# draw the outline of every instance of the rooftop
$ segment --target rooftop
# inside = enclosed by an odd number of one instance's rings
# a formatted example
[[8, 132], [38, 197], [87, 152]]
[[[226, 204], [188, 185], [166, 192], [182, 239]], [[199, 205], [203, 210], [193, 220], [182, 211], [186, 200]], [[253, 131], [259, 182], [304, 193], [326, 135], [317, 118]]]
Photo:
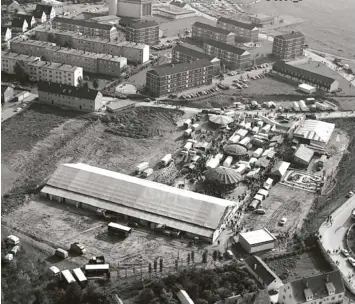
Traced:
[[138, 21], [130, 22], [127, 26], [128, 28], [137, 29], [141, 29], [153, 27], [159, 26], [159, 24], [154, 20], [142, 20]]
[[55, 22], [62, 23], [70, 24], [74, 25], [86, 27], [99, 29], [106, 30], [111, 30], [114, 26], [110, 24], [105, 24], [94, 22], [95, 21], [76, 19], [65, 18], [59, 17], [55, 17], [52, 22], [52, 24], [57, 23]]
[[221, 224], [221, 219], [233, 202], [173, 187], [147, 180], [79, 163], [77, 164], [63, 164], [57, 169], [41, 192], [50, 193], [63, 197], [67, 197], [96, 207], [114, 211], [119, 213], [157, 223], [163, 224], [177, 229], [211, 237], [213, 233]]
[[209, 45], [210, 45], [223, 50], [236, 54], [241, 55], [246, 55], [250, 54], [249, 52], [243, 49], [232, 45], [217, 41], [213, 40], [207, 40], [203, 43]]
[[265, 228], [263, 229], [246, 232], [243, 232], [239, 234], [251, 245], [256, 244], [263, 242], [275, 241], [277, 239]]
[[278, 38], [286, 40], [297, 38], [303, 38], [305, 37], [301, 32], [297, 31], [295, 32], [293, 32], [285, 34], [275, 36], [274, 38]]
[[5, 35], [7, 31], [7, 30], [11, 29], [7, 26], [1, 26], [1, 35]]
[[300, 137], [312, 140], [319, 141], [327, 144], [335, 128], [335, 125], [331, 123], [326, 122], [317, 120], [306, 120], [301, 123], [301, 125], [295, 130], [294, 134], [296, 137]]
[[187, 5], [185, 2], [181, 1], [172, 1], [171, 0], [170, 5], [172, 5], [176, 6], [180, 8], [184, 8], [185, 5]]
[[209, 31], [220, 34], [225, 35], [233, 34], [232, 32], [227, 30], [216, 27], [208, 24], [199, 22], [195, 22], [192, 26], [195, 27], [202, 28]]
[[206, 59], [202, 59], [189, 63], [181, 63], [164, 65], [158, 66], [147, 72], [156, 74], [161, 77], [162, 76], [170, 75], [179, 73], [192, 70], [211, 66], [210, 60]]
[[41, 18], [43, 11], [46, 15], [50, 15], [50, 14], [53, 8], [51, 5], [45, 4], [38, 4], [37, 3], [36, 8], [33, 13], [34, 17], [37, 18]]
[[62, 71], [72, 72], [76, 71], [79, 67], [70, 65], [53, 62], [42, 61], [37, 59], [36, 60], [28, 62], [27, 64], [30, 66], [39, 67], [48, 69], [52, 69]]
[[14, 17], [12, 21], [12, 22], [11, 26], [14, 27], [22, 28], [24, 22], [25, 20], [30, 28], [31, 25], [31, 21], [33, 17], [33, 16], [28, 14], [22, 13], [17, 13]]
[[314, 154], [314, 150], [313, 150], [309, 148], [304, 145], [300, 145], [300, 146], [295, 153], [294, 156], [295, 157], [304, 161], [307, 163], [309, 163], [311, 160]]
[[267, 286], [271, 284], [275, 279], [279, 279], [280, 280], [279, 278], [267, 265], [260, 257], [254, 255], [250, 255], [245, 261], [245, 262], [261, 279]]
[[337, 294], [345, 292], [344, 284], [340, 274], [339, 269], [331, 272], [327, 273], [320, 274], [315, 276], [297, 280], [289, 283], [285, 284], [283, 288], [291, 287], [293, 294], [293, 296], [297, 303], [302, 303], [306, 302], [305, 294], [313, 294], [313, 301], [327, 297], [330, 295], [327, 288], [327, 283], [332, 283], [334, 290], [334, 294]]
[[95, 100], [99, 92], [100, 91], [84, 87], [77, 87], [65, 84], [50, 82], [40, 81], [38, 84], [38, 91], [45, 92], [53, 94], [65, 95], [73, 97], [87, 99], [91, 100]]
[[33, 61], [37, 59], [39, 59], [39, 57], [32, 56], [21, 54], [16, 53], [8, 51], [9, 52], [1, 51], [1, 57], [3, 58], [19, 60], [28, 62], [29, 61]]
[[272, 175], [273, 174], [277, 173], [281, 175], [279, 176], [284, 176], [284, 175], [289, 167], [290, 165], [290, 163], [288, 162], [280, 161], [276, 164], [275, 164], [271, 171]]
[[174, 50], [182, 53], [187, 54], [195, 58], [201, 59], [205, 59], [206, 58], [210, 60], [213, 59], [204, 53], [197, 50], [193, 48], [188, 47], [185, 43], [184, 45], [177, 44], [173, 49]]
[[273, 70], [279, 71], [282, 70], [287, 72], [296, 73], [308, 78], [314, 79], [327, 84], [330, 85], [335, 81], [337, 81], [333, 78], [332, 78], [307, 70], [288, 64], [283, 61], [276, 61], [273, 66]]
[[236, 26], [240, 28], [249, 29], [247, 30], [252, 30], [259, 27], [256, 24], [250, 23], [241, 22], [236, 20], [230, 19], [223, 17], [222, 17], [218, 19], [217, 23], [225, 23], [230, 24]]

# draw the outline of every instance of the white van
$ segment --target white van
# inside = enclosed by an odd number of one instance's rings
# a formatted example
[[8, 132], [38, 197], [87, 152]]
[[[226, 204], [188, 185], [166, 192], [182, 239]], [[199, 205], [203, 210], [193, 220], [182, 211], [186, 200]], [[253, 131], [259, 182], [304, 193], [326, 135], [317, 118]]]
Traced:
[[161, 162], [163, 166], [168, 166], [172, 160], [172, 154], [168, 154], [166, 155], [162, 158]]
[[20, 243], [20, 239], [16, 236], [12, 235], [10, 235], [6, 237], [5, 242], [10, 245], [14, 246], [19, 244]]

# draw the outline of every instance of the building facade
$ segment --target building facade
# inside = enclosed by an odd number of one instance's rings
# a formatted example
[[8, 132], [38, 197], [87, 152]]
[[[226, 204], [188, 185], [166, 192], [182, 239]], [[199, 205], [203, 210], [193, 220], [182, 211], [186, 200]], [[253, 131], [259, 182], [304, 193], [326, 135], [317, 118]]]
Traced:
[[255, 24], [264, 26], [269, 25], [273, 25], [275, 22], [275, 17], [263, 14], [258, 14], [256, 15], [251, 15], [247, 16], [247, 20]]
[[194, 10], [180, 9], [174, 6], [162, 6], [160, 7], [153, 7], [153, 14], [156, 15], [164, 17], [170, 19], [175, 20], [193, 17], [196, 16], [196, 12]]
[[150, 17], [152, 16], [152, 1], [150, 0], [118, 0], [117, 5], [117, 15], [123, 17], [136, 18], [140, 19]]
[[319, 90], [330, 92], [334, 92], [338, 90], [339, 86], [339, 82], [332, 78], [322, 75], [290, 65], [282, 61], [277, 61], [273, 66], [272, 73], [289, 79], [294, 81], [298, 83], [305, 83], [315, 87]]
[[2, 70], [9, 74], [15, 74], [15, 67], [17, 62], [23, 62], [26, 71], [30, 77], [31, 81], [47, 81], [77, 86], [79, 78], [83, 78], [83, 67], [72, 66], [53, 62], [40, 61], [38, 57], [28, 56], [15, 53], [7, 52], [2, 52], [1, 56], [2, 58]]
[[213, 71], [212, 65], [207, 58], [189, 63], [183, 63], [161, 66], [159, 66], [147, 72], [146, 79], [146, 88], [152, 96], [158, 97], [161, 96], [176, 92], [181, 92], [188, 89], [204, 85], [208, 85], [212, 83]]
[[192, 26], [192, 37], [193, 39], [201, 41], [212, 40], [228, 44], [235, 44], [235, 34], [230, 31], [217, 27], [206, 24], [199, 22], [195, 22]]
[[126, 57], [128, 61], [139, 63], [146, 63], [149, 59], [149, 54], [150, 50], [149, 45], [136, 43], [127, 41], [117, 42], [111, 42], [107, 40], [103, 39], [90, 37], [86, 37], [74, 32], [66, 31], [53, 30], [49, 31], [44, 28], [36, 29], [36, 40], [47, 41], [50, 33], [54, 34], [56, 42], [57, 43], [62, 46], [69, 45], [73, 48], [79, 50], [83, 50], [91, 52], [111, 55], [116, 56], [121, 56]]
[[345, 292], [344, 284], [339, 269], [331, 272], [289, 282], [283, 285], [279, 290], [279, 294], [278, 303], [283, 304], [332, 304], [338, 304], [343, 303]]
[[53, 29], [65, 31], [71, 31], [79, 33], [91, 37], [98, 37], [104, 39], [108, 39], [109, 41], [113, 41], [117, 39], [118, 33], [116, 27], [110, 24], [104, 24], [91, 21], [87, 20], [83, 20], [71, 19], [67, 18], [55, 17], [52, 22]]
[[273, 43], [272, 53], [280, 59], [286, 59], [298, 57], [303, 56], [303, 52], [305, 43], [305, 37], [302, 33], [298, 32], [290, 32], [292, 33], [281, 35], [275, 36]]
[[152, 20], [140, 20], [142, 21], [133, 22], [127, 25], [126, 28], [126, 40], [129, 41], [150, 45], [155, 45], [159, 43], [159, 25], [156, 21]]
[[11, 101], [14, 97], [14, 92], [13, 88], [6, 85], [1, 85], [1, 103], [5, 103]]
[[205, 54], [212, 57], [216, 57], [220, 59], [222, 64], [224, 64], [227, 68], [234, 69], [242, 69], [247, 67], [251, 65], [251, 57], [250, 53], [243, 49], [225, 43], [219, 42], [213, 40], [209, 40], [204, 42], [204, 50]]
[[17, 32], [23, 33], [27, 31], [29, 28], [29, 26], [26, 20], [24, 19], [17, 18], [17, 19], [12, 20], [12, 26], [11, 24], [12, 31]]
[[48, 82], [39, 82], [38, 87], [38, 99], [40, 103], [44, 103], [53, 105], [58, 106], [63, 106], [74, 109], [79, 111], [83, 111], [88, 112], [97, 111], [102, 105], [102, 95], [99, 91], [85, 87], [76, 87], [68, 85], [58, 83]]
[[127, 63], [127, 58], [103, 54], [94, 53], [73, 49], [62, 48], [51, 43], [31, 40], [24, 40], [20, 38], [12, 41], [10, 45], [11, 51], [22, 54], [39, 57], [43, 56], [48, 61], [75, 66], [82, 67], [85, 72], [96, 73], [115, 77], [119, 77], [121, 74], [121, 70]]
[[253, 231], [245, 232], [239, 234], [239, 242], [240, 244], [243, 248], [245, 250], [250, 254], [273, 249], [275, 247], [275, 243], [276, 239], [266, 228], [262, 229]]
[[42, 17], [43, 12], [45, 15], [45, 19], [49, 21], [54, 19], [56, 15], [55, 9], [50, 5], [44, 4], [37, 4], [34, 12], [34, 16], [35, 18], [39, 18]]
[[217, 27], [221, 28], [222, 29], [233, 32], [235, 35], [235, 39], [239, 41], [248, 42], [254, 42], [258, 41], [259, 29], [256, 24], [253, 24], [241, 22], [235, 20], [222, 17], [218, 19], [217, 23]]

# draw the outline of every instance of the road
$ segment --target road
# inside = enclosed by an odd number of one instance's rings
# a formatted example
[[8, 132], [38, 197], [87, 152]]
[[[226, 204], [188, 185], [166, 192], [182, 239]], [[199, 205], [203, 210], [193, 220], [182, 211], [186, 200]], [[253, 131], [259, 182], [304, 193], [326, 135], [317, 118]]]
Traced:
[[324, 222], [320, 228], [319, 232], [322, 237], [321, 242], [326, 251], [330, 250], [330, 257], [334, 262], [338, 261], [339, 263], [338, 267], [342, 274], [344, 278], [346, 278], [352, 288], [352, 292], [355, 293], [355, 278], [353, 277], [349, 279], [348, 277], [354, 274], [354, 269], [348, 262], [346, 257], [341, 254], [336, 254], [332, 251], [340, 248], [344, 248], [345, 242], [346, 233], [348, 229], [355, 221], [351, 217], [351, 213], [355, 206], [355, 195], [345, 203], [332, 214], [333, 223], [332, 224]]
[[[22, 102], [12, 102], [7, 104], [2, 108], [1, 117], [1, 121], [3, 122], [13, 116], [20, 112], [14, 112], [14, 108], [15, 109], [20, 107]], [[37, 94], [31, 93], [30, 92], [30, 96], [29, 96], [22, 101], [28, 103], [29, 103], [36, 99], [38, 96]]]

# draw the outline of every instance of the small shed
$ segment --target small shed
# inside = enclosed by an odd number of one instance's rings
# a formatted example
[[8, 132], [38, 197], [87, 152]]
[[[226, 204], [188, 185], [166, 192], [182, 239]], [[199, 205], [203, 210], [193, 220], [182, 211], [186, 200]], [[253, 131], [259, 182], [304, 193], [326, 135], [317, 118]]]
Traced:
[[275, 165], [271, 171], [271, 176], [274, 177], [274, 180], [278, 180], [278, 181], [282, 180], [282, 179], [285, 175], [290, 165], [290, 163], [282, 161], [280, 161]]

